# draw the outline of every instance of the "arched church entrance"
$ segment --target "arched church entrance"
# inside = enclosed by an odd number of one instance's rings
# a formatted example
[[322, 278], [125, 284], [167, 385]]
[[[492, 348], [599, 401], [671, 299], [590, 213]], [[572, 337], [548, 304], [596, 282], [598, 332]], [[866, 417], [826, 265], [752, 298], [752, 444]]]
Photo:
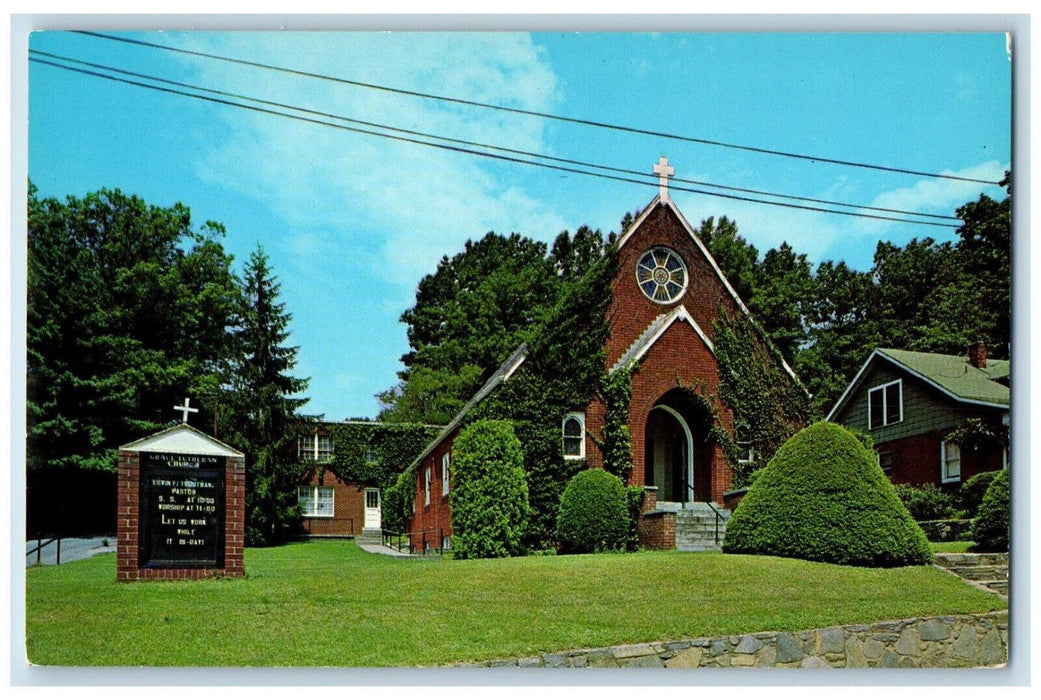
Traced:
[[680, 389], [665, 394], [649, 412], [645, 427], [644, 456], [644, 470], [645, 484], [658, 487], [658, 501], [680, 503], [711, 500], [711, 467], [712, 451], [709, 445], [708, 429], [711, 419], [705, 415], [705, 409], [698, 405], [688, 391]]

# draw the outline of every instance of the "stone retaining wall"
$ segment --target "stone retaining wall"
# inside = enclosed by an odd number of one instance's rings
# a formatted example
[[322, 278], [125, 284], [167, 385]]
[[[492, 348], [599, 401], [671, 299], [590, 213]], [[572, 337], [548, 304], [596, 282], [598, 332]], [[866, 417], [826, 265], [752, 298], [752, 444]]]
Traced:
[[767, 632], [721, 637], [711, 637], [544, 654], [534, 657], [465, 665], [485, 667], [626, 668], [780, 667], [785, 668], [924, 668], [991, 667], [1006, 663], [1008, 639], [1008, 610], [985, 614], [917, 618], [862, 625], [849, 625], [797, 632]]

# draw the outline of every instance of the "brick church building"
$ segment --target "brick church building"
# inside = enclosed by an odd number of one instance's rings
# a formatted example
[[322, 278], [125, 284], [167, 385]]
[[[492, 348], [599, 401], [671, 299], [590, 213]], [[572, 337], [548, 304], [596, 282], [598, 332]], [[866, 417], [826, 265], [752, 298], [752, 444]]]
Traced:
[[[689, 223], [669, 197], [667, 178], [674, 173], [664, 158], [653, 168], [660, 178], [659, 193], [618, 240], [619, 267], [611, 283], [612, 301], [607, 313], [609, 332], [606, 348], [606, 370], [613, 373], [635, 361], [629, 417], [633, 467], [629, 483], [648, 486], [650, 508], [663, 511], [683, 509], [685, 505], [709, 502], [719, 507], [732, 484], [732, 470], [720, 445], [708, 435], [713, 419], [693, 396], [690, 387], [698, 387], [703, 395], [719, 395], [720, 372], [713, 343], [714, 323], [721, 312], [732, 317], [750, 313]], [[528, 349], [522, 345], [493, 375], [461, 411], [422, 452], [416, 460], [416, 486], [413, 518], [409, 530], [415, 533], [413, 547], [451, 547], [451, 446], [468, 413], [509, 378], [525, 361]], [[603, 467], [603, 458], [596, 440], [604, 427], [605, 405], [596, 397], [583, 410], [559, 416], [564, 459], [582, 460], [587, 467]], [[740, 420], [727, 405], [719, 405], [718, 422], [744, 448]], [[794, 372], [784, 363], [783, 371], [796, 382]]]

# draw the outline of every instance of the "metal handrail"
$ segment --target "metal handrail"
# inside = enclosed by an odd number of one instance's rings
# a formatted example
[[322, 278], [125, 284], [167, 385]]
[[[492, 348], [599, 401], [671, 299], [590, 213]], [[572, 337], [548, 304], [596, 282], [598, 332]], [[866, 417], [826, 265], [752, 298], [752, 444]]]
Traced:
[[438, 546], [429, 549], [443, 555], [444, 548], [443, 547], [444, 539], [443, 528], [431, 529], [401, 533], [385, 529], [381, 530], [383, 545], [390, 547], [392, 546], [387, 542], [393, 542], [397, 538], [397, 545], [393, 547], [399, 551], [404, 551], [404, 546], [401, 539], [407, 539], [408, 545], [408, 550], [410, 554], [415, 554], [415, 548], [412, 544], [412, 540], [413, 536], [422, 536], [422, 543], [420, 549], [424, 556], [427, 552], [427, 534], [437, 532], [438, 534], [437, 542]]
[[729, 516], [724, 516], [710, 501], [706, 501], [706, 504], [711, 508], [715, 515], [715, 544], [719, 545], [719, 527], [720, 521], [726, 522], [729, 518]]
[[37, 546], [25, 553], [27, 557], [35, 553], [36, 555], [36, 563], [40, 565], [42, 550], [51, 543], [57, 542], [56, 549], [56, 564], [60, 564], [61, 542], [61, 537], [54, 537], [45, 541], [38, 537], [37, 540]]

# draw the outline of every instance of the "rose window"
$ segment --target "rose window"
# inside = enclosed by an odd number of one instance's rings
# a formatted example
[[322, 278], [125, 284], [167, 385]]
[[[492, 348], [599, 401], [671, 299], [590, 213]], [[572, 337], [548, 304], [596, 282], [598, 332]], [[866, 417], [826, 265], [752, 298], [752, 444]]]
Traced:
[[636, 266], [636, 275], [638, 284], [643, 293], [654, 302], [662, 304], [674, 302], [681, 297], [687, 286], [687, 270], [681, 258], [674, 251], [664, 248], [653, 248], [642, 255]]

